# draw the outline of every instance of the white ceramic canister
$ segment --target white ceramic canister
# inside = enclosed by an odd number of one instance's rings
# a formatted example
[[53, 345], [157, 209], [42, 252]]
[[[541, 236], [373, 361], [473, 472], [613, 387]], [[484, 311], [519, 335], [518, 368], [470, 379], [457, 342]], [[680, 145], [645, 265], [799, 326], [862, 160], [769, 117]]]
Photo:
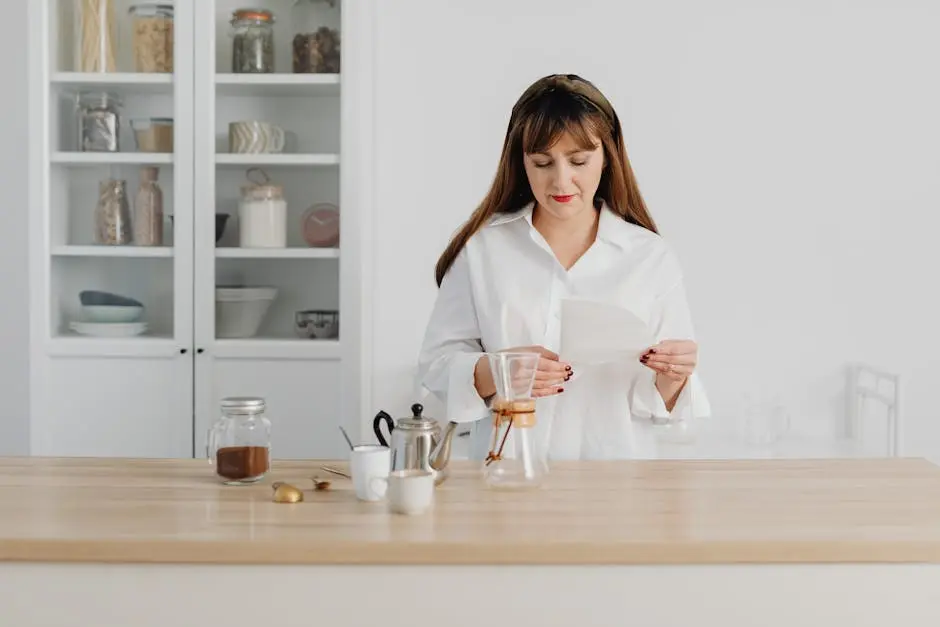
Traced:
[[247, 185], [242, 187], [239, 205], [239, 245], [244, 248], [286, 248], [287, 232], [287, 205], [284, 199], [282, 186], [271, 184], [265, 181], [265, 183]]

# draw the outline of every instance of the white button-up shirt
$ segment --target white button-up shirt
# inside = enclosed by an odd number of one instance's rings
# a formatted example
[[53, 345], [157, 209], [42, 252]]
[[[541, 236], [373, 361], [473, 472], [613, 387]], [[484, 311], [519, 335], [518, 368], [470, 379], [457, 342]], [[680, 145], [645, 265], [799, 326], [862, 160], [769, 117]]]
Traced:
[[[492, 424], [486, 401], [479, 396], [474, 385], [474, 366], [483, 354], [521, 346], [540, 345], [557, 353], [560, 344], [561, 300], [568, 298], [597, 301], [622, 307], [646, 321], [655, 339], [694, 339], [681, 270], [676, 257], [659, 235], [627, 222], [606, 207], [602, 208], [595, 242], [570, 270], [565, 270], [532, 222], [532, 204], [515, 213], [497, 215], [468, 241], [442, 282], [429, 322], [419, 359], [418, 385], [442, 401], [448, 421], [473, 422], [471, 456], [478, 459], [486, 456]], [[639, 364], [611, 363], [576, 367], [575, 377], [563, 385], [564, 393], [538, 399], [536, 437], [550, 459], [604, 459], [656, 457], [654, 417], [693, 419], [710, 414], [709, 404], [698, 374], [691, 375], [670, 414], [655, 385], [655, 372]]]

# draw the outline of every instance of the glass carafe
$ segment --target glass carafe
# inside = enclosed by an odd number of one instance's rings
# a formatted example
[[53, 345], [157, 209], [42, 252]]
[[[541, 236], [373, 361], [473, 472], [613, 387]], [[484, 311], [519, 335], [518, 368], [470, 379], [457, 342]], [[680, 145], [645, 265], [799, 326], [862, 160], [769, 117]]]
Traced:
[[214, 466], [217, 475], [226, 485], [242, 485], [254, 483], [263, 478], [270, 468], [271, 424], [265, 414], [266, 405], [264, 399], [253, 397], [229, 397], [221, 400], [221, 416], [209, 431], [207, 441], [207, 457]]
[[490, 451], [484, 463], [484, 477], [487, 484], [493, 488], [516, 489], [534, 488], [540, 486], [548, 471], [547, 455], [536, 434], [536, 402], [531, 393], [539, 358], [537, 353], [496, 353], [487, 355], [497, 393], [492, 403], [493, 427]]

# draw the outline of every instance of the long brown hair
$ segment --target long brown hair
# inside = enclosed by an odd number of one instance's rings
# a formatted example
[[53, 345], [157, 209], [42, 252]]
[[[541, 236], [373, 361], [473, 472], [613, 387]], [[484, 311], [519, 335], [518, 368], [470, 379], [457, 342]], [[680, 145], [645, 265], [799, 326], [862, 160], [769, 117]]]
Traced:
[[522, 95], [513, 107], [496, 174], [489, 190], [480, 204], [452, 239], [436, 264], [436, 281], [438, 286], [469, 239], [496, 214], [515, 212], [534, 200], [526, 175], [523, 160], [525, 153], [542, 152], [551, 147], [564, 132], [568, 132], [583, 149], [594, 150], [592, 135], [601, 139], [605, 164], [594, 201], [598, 208], [603, 201], [625, 220], [654, 232], [659, 232], [646, 207], [627, 156], [620, 121], [608, 100], [592, 83], [576, 75], [548, 75], [532, 84]]

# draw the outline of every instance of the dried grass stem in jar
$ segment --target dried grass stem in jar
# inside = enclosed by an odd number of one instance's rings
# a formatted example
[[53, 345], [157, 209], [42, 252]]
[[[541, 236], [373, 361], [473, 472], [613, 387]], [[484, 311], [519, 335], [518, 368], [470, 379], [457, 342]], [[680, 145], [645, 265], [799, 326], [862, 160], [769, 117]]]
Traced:
[[144, 73], [172, 73], [174, 64], [174, 10], [172, 5], [156, 3], [142, 3], [131, 6], [134, 58], [136, 71]]
[[270, 11], [253, 9], [239, 9], [234, 11], [231, 23], [233, 32], [232, 55], [232, 73], [274, 73], [274, 39], [273, 30], [274, 16]]

